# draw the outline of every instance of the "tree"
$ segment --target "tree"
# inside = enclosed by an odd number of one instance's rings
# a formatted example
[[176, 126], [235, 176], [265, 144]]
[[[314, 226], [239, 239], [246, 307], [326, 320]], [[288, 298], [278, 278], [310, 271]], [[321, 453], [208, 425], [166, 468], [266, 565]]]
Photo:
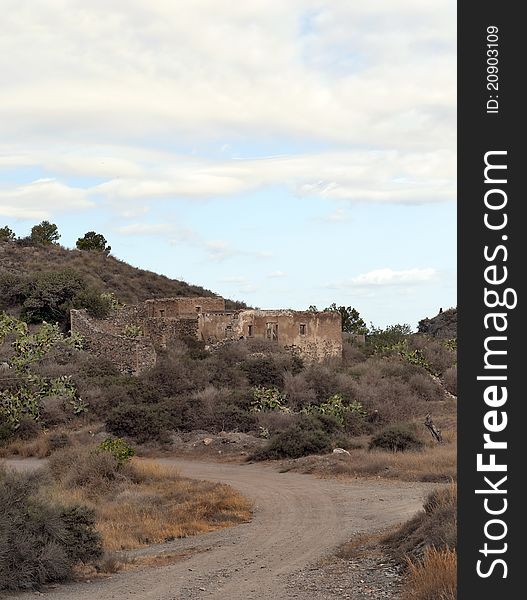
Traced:
[[94, 231], [88, 231], [83, 237], [78, 239], [76, 243], [76, 247], [80, 250], [87, 251], [94, 251], [101, 252], [108, 256], [111, 250], [111, 246], [108, 246], [105, 237], [101, 234], [99, 234]]
[[0, 243], [9, 242], [11, 242], [15, 240], [15, 234], [9, 227], [5, 226], [1, 228], [0, 229]]
[[355, 308], [342, 306], [337, 306], [335, 302], [323, 310], [327, 312], [331, 311], [340, 313], [342, 322], [342, 331], [347, 333], [362, 334], [368, 333], [368, 329], [364, 320], [360, 316], [359, 312]]
[[49, 222], [50, 221], [43, 221], [38, 225], [33, 226], [30, 237], [31, 241], [35, 244], [44, 245], [49, 245], [57, 243], [57, 242], [60, 237], [58, 230], [57, 225]]

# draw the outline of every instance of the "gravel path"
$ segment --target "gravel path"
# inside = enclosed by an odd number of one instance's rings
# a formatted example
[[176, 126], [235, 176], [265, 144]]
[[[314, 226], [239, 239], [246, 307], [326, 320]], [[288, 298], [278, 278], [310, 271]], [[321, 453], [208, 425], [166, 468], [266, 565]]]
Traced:
[[[358, 480], [351, 482], [317, 479], [309, 475], [294, 473], [279, 473], [273, 466], [258, 464], [226, 464], [174, 459], [159, 459], [163, 463], [176, 466], [184, 476], [228, 483], [255, 502], [254, 518], [250, 523], [150, 548], [140, 553], [195, 549], [199, 551], [173, 565], [118, 573], [109, 578], [61, 586], [44, 591], [47, 600], [196, 600], [206, 599], [239, 600], [285, 600], [289, 598], [319, 600], [329, 597], [323, 591], [314, 589], [305, 580], [323, 557], [359, 532], [373, 532], [407, 519], [421, 508], [423, 498], [433, 486], [428, 484], [371, 480]], [[35, 592], [16, 595], [19, 599], [35, 598]], [[353, 590], [348, 588], [345, 597], [354, 598]], [[346, 581], [338, 585], [346, 588]]]

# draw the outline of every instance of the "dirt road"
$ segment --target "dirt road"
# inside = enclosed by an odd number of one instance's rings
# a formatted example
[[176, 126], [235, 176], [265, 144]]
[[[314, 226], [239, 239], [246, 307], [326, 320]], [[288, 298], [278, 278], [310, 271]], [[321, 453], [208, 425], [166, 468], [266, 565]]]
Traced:
[[[425, 484], [382, 481], [356, 481], [344, 483], [333, 480], [322, 480], [296, 473], [279, 473], [275, 468], [258, 464], [225, 464], [163, 458], [160, 462], [177, 466], [181, 474], [193, 478], [226, 482], [255, 502], [254, 520], [250, 523], [213, 533], [175, 541], [155, 549], [185, 550], [193, 548], [201, 551], [177, 563], [168, 566], [118, 573], [110, 578], [62, 586], [44, 592], [47, 600], [195, 600], [199, 599], [246, 600], [286, 600], [290, 598], [305, 600], [308, 596], [291, 583], [291, 575], [317, 561], [358, 532], [378, 530], [408, 518], [421, 508], [423, 498], [432, 486]], [[16, 596], [21, 599], [35, 598], [34, 593]]]

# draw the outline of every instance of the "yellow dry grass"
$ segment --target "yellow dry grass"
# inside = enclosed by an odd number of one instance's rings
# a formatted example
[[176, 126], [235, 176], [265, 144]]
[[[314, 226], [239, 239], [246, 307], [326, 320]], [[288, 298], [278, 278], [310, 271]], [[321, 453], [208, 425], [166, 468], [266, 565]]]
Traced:
[[22, 458], [34, 457], [39, 458], [46, 458], [51, 452], [48, 435], [44, 433], [40, 433], [38, 436], [30, 440], [25, 440], [15, 439], [4, 446], [0, 446], [0, 457], [5, 457], [18, 456]]
[[294, 470], [317, 475], [321, 477], [353, 478], [368, 477], [396, 479], [409, 481], [446, 482], [457, 479], [457, 449], [454, 436], [443, 444], [439, 445], [430, 445], [419, 451], [393, 452], [381, 450], [370, 451], [364, 448], [350, 449], [350, 456], [344, 455], [312, 456], [297, 460], [284, 466], [284, 470]]
[[54, 485], [51, 492], [55, 499], [63, 504], [80, 503], [90, 506], [95, 510], [97, 527], [103, 539], [103, 545], [106, 550], [125, 550], [206, 532], [248, 521], [251, 515], [251, 506], [248, 500], [227, 485], [192, 480], [179, 476], [176, 470], [147, 460], [135, 458], [123, 472], [124, 476], [109, 488], [102, 485], [100, 492], [82, 486], [72, 487], [59, 483]]
[[432, 548], [427, 550], [422, 561], [414, 562], [408, 560], [409, 574], [403, 594], [403, 600], [456, 600], [457, 588], [457, 555], [455, 551], [447, 549], [439, 550]]

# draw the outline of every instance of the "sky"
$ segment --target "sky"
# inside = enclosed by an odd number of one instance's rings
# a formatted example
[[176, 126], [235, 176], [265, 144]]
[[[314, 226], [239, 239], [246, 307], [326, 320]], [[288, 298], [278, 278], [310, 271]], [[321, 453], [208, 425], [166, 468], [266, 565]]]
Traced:
[[414, 328], [419, 320], [456, 304], [456, 5], [453, 0], [247, 0], [243, 3], [226, 0], [4, 0], [0, 30], [0, 226], [7, 225], [19, 236], [27, 235], [33, 225], [45, 219], [58, 224], [61, 245], [74, 248], [76, 239], [92, 229], [105, 235], [113, 255], [133, 265], [202, 286], [255, 307], [304, 309], [313, 304], [322, 309], [332, 303], [356, 307], [369, 325], [408, 323]]

